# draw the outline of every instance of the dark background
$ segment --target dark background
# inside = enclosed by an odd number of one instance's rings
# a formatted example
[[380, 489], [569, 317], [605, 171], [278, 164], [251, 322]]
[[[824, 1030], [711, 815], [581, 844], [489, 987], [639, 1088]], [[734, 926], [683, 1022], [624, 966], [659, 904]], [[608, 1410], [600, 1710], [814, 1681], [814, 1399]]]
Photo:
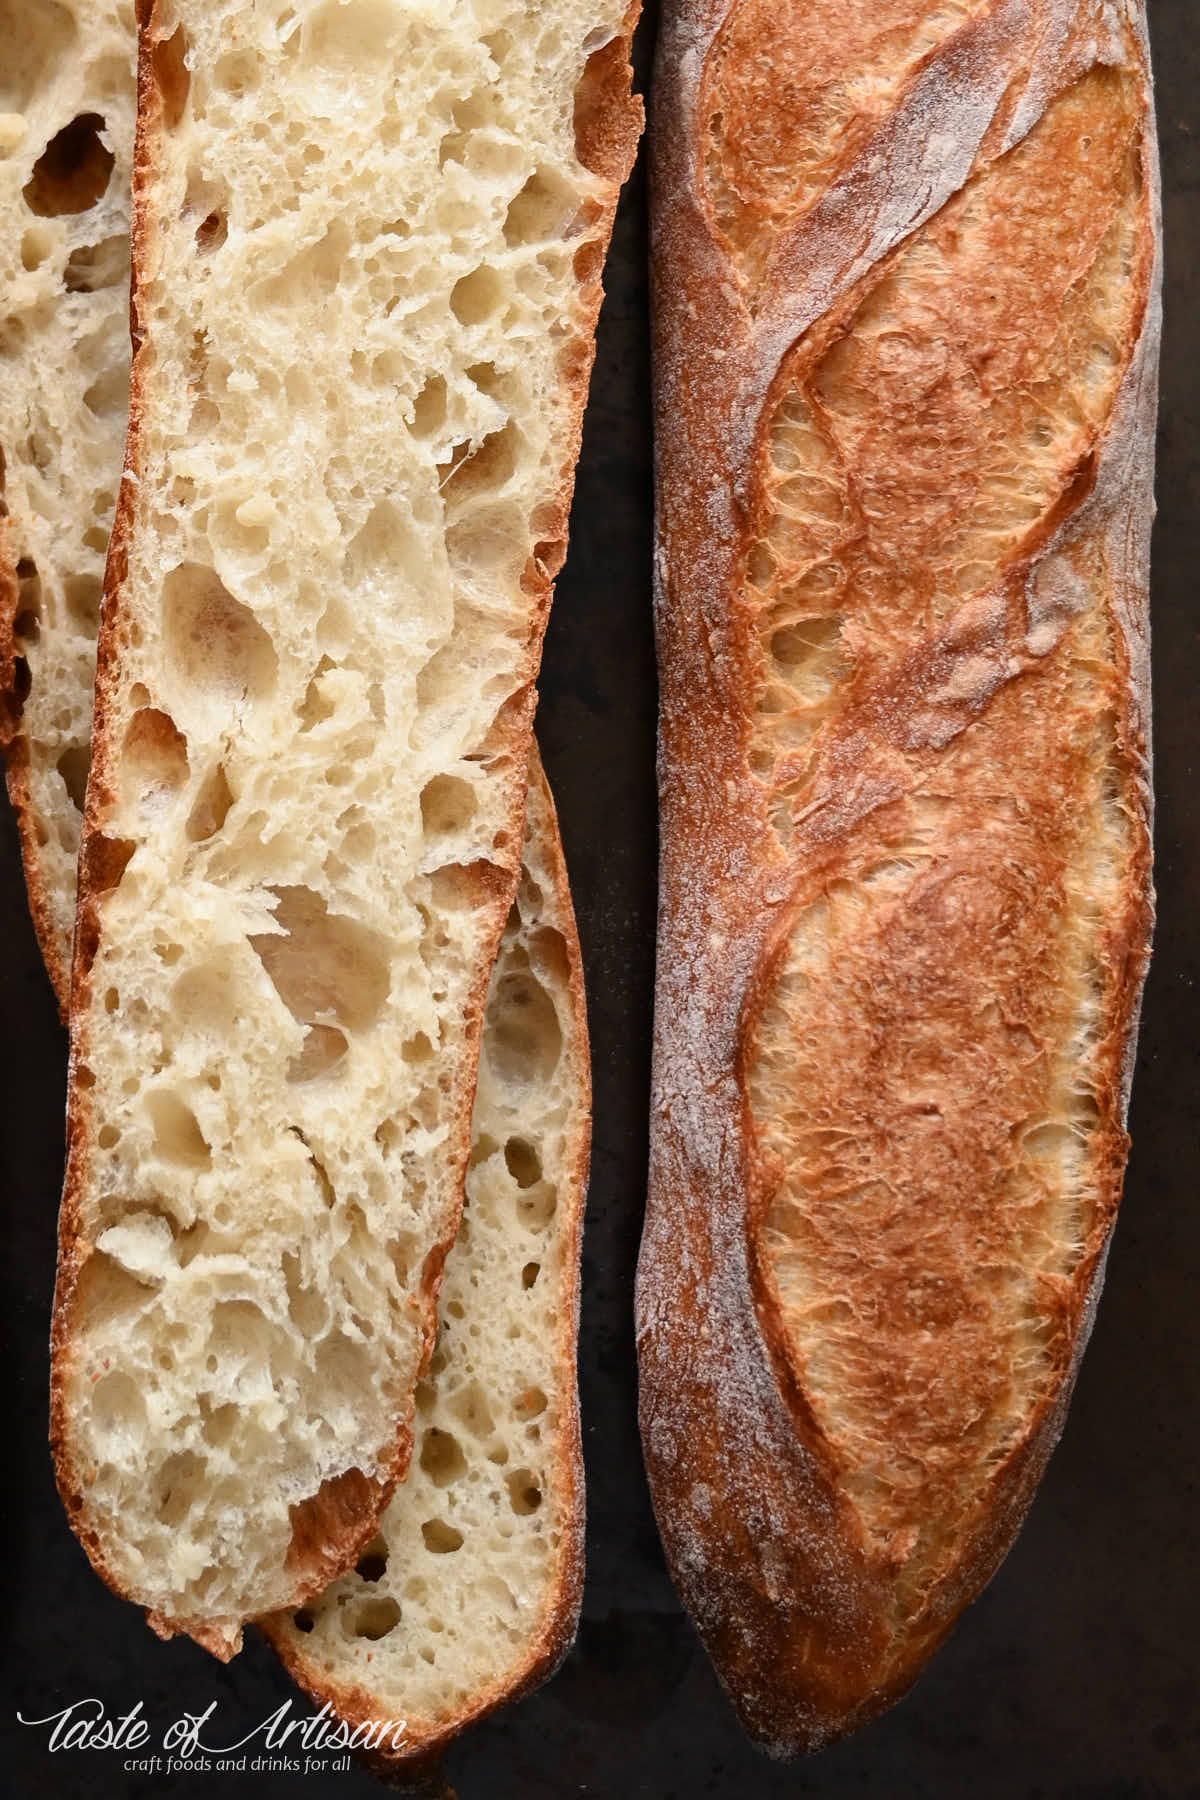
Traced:
[[[595, 1135], [584, 1264], [581, 1378], [588, 1484], [588, 1576], [579, 1641], [554, 1682], [459, 1742], [445, 1768], [461, 1800], [774, 1800], [778, 1796], [879, 1796], [883, 1800], [1200, 1796], [1200, 1328], [1200, 1220], [1196, 1176], [1197, 815], [1200, 621], [1192, 598], [1200, 565], [1197, 368], [1200, 10], [1193, 0], [1150, 0], [1165, 186], [1167, 294], [1154, 577], [1159, 922], [1134, 1087], [1131, 1162], [1103, 1300], [1064, 1438], [1016, 1548], [906, 1702], [854, 1739], [800, 1765], [772, 1765], [749, 1747], [671, 1590], [652, 1519], [636, 1434], [632, 1286], [645, 1180], [655, 894], [654, 681], [650, 619], [651, 467], [642, 164], [625, 194], [611, 260], [566, 566], [547, 643], [538, 728], [558, 799], [587, 963], [595, 1075]], [[128, 1800], [168, 1792], [166, 1778], [124, 1775], [119, 1752], [47, 1754], [45, 1732], [16, 1724], [95, 1694], [117, 1715], [139, 1698], [156, 1728], [218, 1700], [223, 1742], [239, 1737], [296, 1692], [259, 1640], [226, 1668], [183, 1639], [160, 1645], [135, 1610], [103, 1589], [65, 1525], [46, 1454], [46, 1342], [61, 1158], [65, 1044], [27, 918], [11, 815], [0, 816], [0, 1068], [5, 1099], [0, 1150], [5, 1397], [0, 1650], [0, 1793]], [[181, 1777], [184, 1789], [271, 1800], [302, 1789], [363, 1800], [382, 1789], [357, 1768], [352, 1774]], [[639, 84], [644, 90], [654, 28], [648, 17], [639, 35]]]

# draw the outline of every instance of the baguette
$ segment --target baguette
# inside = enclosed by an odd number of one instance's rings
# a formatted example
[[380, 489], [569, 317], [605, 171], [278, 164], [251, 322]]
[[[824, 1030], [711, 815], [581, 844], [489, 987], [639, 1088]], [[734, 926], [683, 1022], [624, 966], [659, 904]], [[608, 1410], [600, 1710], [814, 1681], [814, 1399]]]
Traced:
[[64, 1021], [67, 1013], [79, 839], [88, 761], [96, 640], [104, 562], [122, 459], [128, 391], [129, 196], [134, 118], [134, 38], [117, 0], [48, 7], [43, 0], [0, 0], [0, 40], [5, 46], [0, 85], [0, 288], [6, 294], [0, 331], [0, 694], [0, 743], [6, 751], [8, 788], [17, 819], [32, 918]]
[[662, 860], [650, 1201], [637, 1284], [641, 1423], [653, 1500], [675, 1580], [748, 1732], [779, 1755], [815, 1748], [870, 1718], [900, 1695], [1010, 1546], [1058, 1435], [1097, 1299], [1127, 1150], [1123, 1126], [1151, 927], [1147, 584], [1160, 300], [1159, 192], [1144, 6], [1137, 0], [890, 0], [850, 10], [827, 0], [669, 3], [657, 55], [653, 149]]
[[53, 1337], [52, 1435], [63, 1502], [97, 1570], [165, 1635], [181, 1629], [222, 1657], [237, 1650], [244, 1619], [299, 1605], [358, 1558], [409, 1458], [415, 1385], [431, 1351], [441, 1267], [458, 1221], [486, 980], [517, 880], [534, 677], [553, 575], [560, 566], [605, 244], [641, 114], [628, 92], [630, 19], [617, 7], [524, 14], [332, 0], [301, 10], [178, 2], [142, 10], [133, 233], [134, 368], [126, 467], [108, 561], [73, 969], [68, 1149]]
[[[484, 1024], [465, 1209], [441, 1288], [437, 1348], [416, 1397], [420, 1450], [384, 1512], [377, 1537], [359, 1564], [301, 1611], [260, 1622], [289, 1670], [318, 1704], [327, 1703], [351, 1729], [364, 1731], [375, 1763], [394, 1768], [436, 1758], [456, 1732], [537, 1684], [556, 1668], [575, 1634], [583, 1578], [583, 1477], [575, 1377], [580, 1246], [589, 1144], [590, 1094], [582, 973], [566, 875], [549, 791], [536, 767], [529, 786], [524, 871], [494, 969]], [[403, 1722], [402, 1734], [378, 1729], [388, 1719]]]
[[[582, 971], [554, 810], [535, 751], [530, 774], [522, 878], [493, 972], [485, 1014], [466, 1198], [472, 1208], [446, 1261], [435, 1355], [417, 1396], [426, 1453], [397, 1490], [358, 1572], [337, 1582], [304, 1613], [264, 1621], [264, 1628], [298, 1678], [350, 1723], [355, 1696], [375, 1719], [399, 1715], [406, 1723], [392, 1761], [433, 1755], [456, 1731], [548, 1674], [574, 1635], [582, 1583], [583, 1483], [575, 1377], [579, 1257], [589, 1132], [589, 1085]], [[84, 724], [75, 744], [85, 760], [95, 659], [95, 630], [66, 610], [61, 550], [105, 520], [121, 458], [123, 413], [95, 413], [83, 396], [96, 382], [112, 393], [128, 387], [128, 232], [128, 177], [134, 113], [133, 34], [114, 16], [90, 12], [75, 37], [20, 97], [40, 136], [58, 136], [77, 116], [99, 113], [115, 153], [102, 221], [106, 281], [67, 284], [66, 267], [95, 267], [94, 246], [80, 252], [65, 230], [36, 287], [22, 294], [24, 353], [0, 399], [10, 460], [9, 491], [26, 555], [36, 548], [42, 578], [35, 617], [24, 617], [21, 645], [33, 674], [23, 713], [28, 762], [55, 769], [53, 714], [42, 689]], [[76, 804], [63, 779], [18, 788], [29, 890], [44, 900], [43, 950], [57, 989], [68, 970], [75, 887], [74, 860], [42, 852], [78, 833]], [[0, 216], [10, 293], [31, 213], [16, 161], [0, 168]], [[68, 454], [31, 469], [28, 444], [39, 405], [50, 410], [56, 442], [92, 453], [85, 482]], [[530, 1009], [547, 1011], [537, 986], [549, 996], [557, 1028], [530, 1038]], [[108, 83], [107, 72], [123, 49], [129, 79], [123, 89]], [[18, 482], [38, 481], [38, 510], [20, 503]], [[79, 242], [96, 231], [95, 216], [80, 219]], [[81, 353], [93, 341], [104, 347], [98, 364]]]

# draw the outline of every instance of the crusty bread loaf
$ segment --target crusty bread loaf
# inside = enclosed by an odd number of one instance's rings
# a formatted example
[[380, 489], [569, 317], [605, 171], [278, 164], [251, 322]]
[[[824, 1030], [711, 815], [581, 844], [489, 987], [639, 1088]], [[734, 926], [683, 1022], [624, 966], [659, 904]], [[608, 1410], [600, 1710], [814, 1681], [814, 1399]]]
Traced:
[[[264, 1622], [267, 1634], [301, 1685], [356, 1729], [373, 1722], [366, 1747], [384, 1764], [423, 1761], [438, 1753], [453, 1733], [546, 1677], [574, 1637], [583, 1573], [583, 1482], [575, 1375], [579, 1257], [589, 1138], [589, 1071], [579, 950], [550, 794], [536, 768], [530, 781], [523, 876], [498, 954], [485, 1014], [464, 1213], [441, 1285], [437, 1347], [417, 1395], [417, 1450], [357, 1570], [341, 1578], [302, 1611]], [[403, 1721], [403, 1732], [382, 1731], [386, 1720]]]
[[129, 9], [114, 0], [0, 0], [0, 286], [5, 296], [0, 334], [0, 691], [0, 738], [7, 750], [9, 792], [16, 809], [33, 921], [65, 1019], [75, 902], [75, 874], [88, 758], [96, 636], [105, 555], [121, 465], [128, 391], [128, 220], [134, 110], [134, 39]]
[[561, 559], [604, 248], [639, 114], [628, 93], [628, 21], [621, 7], [414, 7], [368, 0], [271, 9], [182, 0], [143, 9], [134, 198], [134, 369], [127, 462], [107, 570], [74, 965], [69, 1143], [53, 1347], [52, 1431], [63, 1501], [97, 1569], [166, 1632], [183, 1629], [222, 1656], [236, 1649], [244, 1618], [298, 1604], [356, 1560], [409, 1457], [414, 1387], [432, 1346], [436, 1289], [458, 1218], [486, 979], [517, 878], [533, 684], [552, 575]]
[[[404, 1717], [400, 1756], [428, 1755], [458, 1729], [546, 1675], [573, 1636], [582, 1579], [583, 1489], [575, 1379], [578, 1267], [589, 1131], [589, 1079], [580, 957], [553, 808], [535, 753], [527, 803], [522, 878], [493, 973], [485, 1013], [465, 1217], [445, 1267], [435, 1356], [417, 1394], [423, 1452], [394, 1496], [357, 1574], [342, 1579], [294, 1621], [282, 1614], [265, 1628], [302, 1681], [349, 1720], [357, 1697], [375, 1718]], [[98, 380], [115, 392], [128, 385], [127, 279], [84, 288], [66, 318], [58, 291], [72, 247], [68, 241], [26, 305], [23, 352], [1, 397], [10, 452], [10, 500], [35, 407], [47, 408], [65, 456], [44, 457], [36, 473], [41, 514], [49, 525], [37, 545], [45, 575], [35, 618], [24, 618], [21, 645], [35, 674], [24, 712], [32, 763], [54, 764], [37, 733], [35, 707], [45, 687], [84, 724], [76, 743], [86, 757], [95, 652], [95, 626], [62, 608], [61, 550], [106, 521], [96, 496], [113, 495], [121, 460], [124, 412], [96, 414], [83, 396]], [[119, 21], [93, 9], [47, 67], [31, 70], [19, 104], [41, 129], [59, 131], [80, 115], [101, 111], [106, 138], [120, 147], [103, 211], [106, 257], [119, 268], [118, 245], [128, 254], [128, 176], [133, 124], [133, 32], [126, 30], [127, 86], [94, 85], [113, 60]], [[17, 793], [28, 821], [25, 869], [52, 925], [42, 942], [56, 982], [67, 975], [75, 897], [75, 860], [42, 852], [78, 831], [76, 800], [61, 778]], [[29, 218], [27, 174], [16, 161], [1, 166], [5, 246], [16, 263]], [[71, 452], [79, 439], [93, 457], [83, 483]], [[78, 352], [90, 341], [103, 355], [89, 367]]]
[[1007, 1550], [1056, 1438], [1097, 1297], [1127, 1149], [1122, 1126], [1151, 924], [1146, 592], [1159, 320], [1158, 185], [1144, 10], [1137, 0], [890, 0], [851, 9], [829, 0], [669, 3], [658, 56], [653, 156], [662, 854], [651, 1196], [638, 1293], [642, 1428], [655, 1505], [676, 1581], [750, 1733], [781, 1754], [820, 1745], [896, 1699]]

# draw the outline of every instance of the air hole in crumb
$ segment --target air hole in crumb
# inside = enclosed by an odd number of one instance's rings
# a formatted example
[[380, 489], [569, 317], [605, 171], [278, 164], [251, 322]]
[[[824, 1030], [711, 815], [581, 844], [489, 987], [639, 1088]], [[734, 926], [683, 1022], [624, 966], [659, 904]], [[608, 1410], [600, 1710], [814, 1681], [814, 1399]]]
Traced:
[[504, 1149], [505, 1162], [509, 1172], [522, 1190], [530, 1188], [542, 1179], [542, 1165], [538, 1151], [528, 1140], [517, 1137], [507, 1139]]
[[203, 842], [213, 837], [223, 826], [234, 801], [223, 767], [219, 763], [205, 778], [189, 815], [186, 825], [186, 835], [191, 842]]
[[463, 1544], [463, 1534], [452, 1526], [439, 1519], [433, 1519], [423, 1523], [421, 1527], [422, 1537], [426, 1548], [433, 1554], [447, 1554], [457, 1551]]
[[83, 873], [81, 884], [90, 888], [94, 896], [118, 887], [137, 846], [132, 840], [114, 838], [98, 832], [85, 839], [82, 855]]
[[22, 267], [28, 272], [35, 271], [49, 256], [53, 248], [53, 239], [45, 227], [32, 227], [22, 235], [20, 249]]
[[398, 1282], [402, 1288], [407, 1285], [416, 1247], [415, 1240], [410, 1233], [399, 1233], [388, 1245], [388, 1250]]
[[68, 293], [90, 293], [122, 285], [128, 280], [130, 265], [129, 239], [123, 234], [117, 234], [90, 245], [79, 246], [71, 252], [64, 269], [64, 287]]
[[163, 586], [163, 645], [173, 675], [190, 684], [199, 694], [232, 708], [242, 702], [262, 700], [274, 689], [279, 662], [271, 639], [249, 609], [236, 600], [213, 570], [196, 563], [181, 563], [166, 576]]
[[288, 1063], [287, 1080], [292, 1083], [300, 1083], [312, 1080], [326, 1073], [341, 1061], [348, 1051], [348, 1041], [344, 1033], [334, 1027], [314, 1024], [308, 1028], [301, 1052]]
[[125, 415], [128, 406], [129, 390], [128, 372], [118, 366], [105, 371], [85, 391], [83, 397], [85, 405], [98, 418], [112, 418]]
[[115, 162], [115, 155], [99, 139], [106, 123], [100, 114], [88, 113], [78, 116], [51, 138], [35, 165], [29, 182], [23, 190], [23, 197], [31, 212], [42, 217], [54, 217], [84, 212], [96, 204], [106, 191]]
[[105, 1011], [111, 1014], [119, 1011], [119, 993], [117, 987], [109, 987], [106, 992], [104, 998]]
[[516, 1417], [524, 1423], [541, 1415], [545, 1410], [548, 1403], [547, 1395], [540, 1387], [533, 1385], [523, 1390], [517, 1397], [514, 1403], [513, 1410]]
[[215, 86], [237, 97], [257, 86], [260, 70], [259, 59], [252, 51], [228, 52], [219, 58], [213, 68], [212, 77]]
[[474, 788], [469, 782], [450, 775], [441, 775], [428, 782], [419, 797], [423, 824], [426, 834], [447, 835], [467, 829], [477, 810], [477, 801]]
[[97, 1141], [100, 1149], [110, 1149], [114, 1147], [121, 1137], [118, 1129], [111, 1125], [105, 1125], [99, 1132]]
[[324, 1023], [330, 1017], [349, 1030], [366, 1029], [377, 1020], [387, 1000], [391, 984], [390, 961], [385, 940], [373, 930], [346, 915], [328, 913], [325, 901], [311, 889], [299, 886], [275, 889], [280, 901], [274, 915], [283, 933], [253, 936], [250, 941], [286, 1007], [302, 1023]]
[[200, 1479], [203, 1475], [205, 1466], [203, 1458], [190, 1451], [182, 1451], [168, 1458], [163, 1464], [157, 1480], [157, 1515], [164, 1524], [177, 1527], [190, 1511], [200, 1493]]
[[161, 98], [163, 119], [168, 128], [173, 128], [180, 123], [186, 106], [190, 85], [190, 74], [186, 65], [187, 41], [184, 29], [180, 25], [169, 39], [160, 39], [154, 43], [151, 52], [151, 70]]
[[511, 420], [499, 430], [487, 434], [474, 450], [469, 444], [456, 446], [448, 473], [439, 482], [440, 489], [446, 504], [457, 504], [476, 496], [502, 489], [516, 471], [523, 436]]
[[167, 1161], [197, 1169], [211, 1166], [211, 1148], [204, 1137], [194, 1113], [178, 1096], [167, 1090], [158, 1090], [147, 1095], [146, 1106], [154, 1131], [154, 1150]]
[[511, 248], [560, 238], [566, 225], [577, 209], [578, 195], [556, 172], [540, 169], [535, 170], [509, 205], [504, 224], [505, 240]]
[[492, 1004], [496, 1022], [488, 1037], [487, 1056], [492, 1070], [503, 1084], [525, 1085], [549, 1080], [561, 1056], [562, 1033], [553, 999], [528, 967], [520, 967], [524, 952], [513, 952], [509, 958], [509, 966], [498, 982]]
[[[230, 1444], [235, 1433], [240, 1415], [238, 1406], [234, 1403], [227, 1403], [207, 1412], [203, 1420], [202, 1430], [205, 1441], [215, 1448], [224, 1448]], [[203, 1398], [201, 1404], [203, 1410], [205, 1403]]]
[[377, 1535], [367, 1546], [356, 1564], [356, 1571], [363, 1581], [373, 1583], [377, 1582], [383, 1577], [388, 1565], [388, 1548], [385, 1538]]
[[450, 297], [451, 308], [459, 322], [468, 326], [484, 322], [497, 310], [506, 296], [506, 285], [496, 270], [484, 265], [464, 276], [454, 285]]
[[361, 1604], [354, 1616], [352, 1628], [355, 1636], [374, 1641], [380, 1640], [395, 1628], [401, 1618], [401, 1608], [393, 1598], [385, 1596], [371, 1599]]
[[432, 1426], [424, 1433], [419, 1461], [421, 1468], [437, 1487], [445, 1487], [457, 1480], [466, 1472], [467, 1462], [460, 1445], [453, 1434]]
[[297, 1629], [301, 1632], [307, 1634], [313, 1631], [315, 1624], [315, 1618], [312, 1612], [306, 1609], [302, 1609], [293, 1615], [293, 1621]]
[[521, 1468], [506, 1475], [505, 1480], [513, 1512], [521, 1516], [527, 1516], [537, 1511], [541, 1504], [542, 1494], [540, 1486], [532, 1471], [527, 1468]]
[[220, 211], [213, 211], [202, 220], [195, 233], [195, 242], [198, 250], [203, 253], [212, 252], [219, 248], [228, 240], [228, 225], [226, 215]]
[[495, 1429], [495, 1422], [483, 1388], [477, 1380], [472, 1380], [451, 1397], [448, 1409], [475, 1437], [489, 1438]]
[[150, 804], [177, 791], [188, 780], [189, 766], [186, 740], [169, 715], [158, 709], [144, 707], [135, 712], [126, 731], [120, 772], [123, 785], [134, 792], [141, 804]]
[[518, 1198], [517, 1210], [522, 1223], [532, 1230], [544, 1230], [553, 1219], [557, 1206], [557, 1189], [553, 1182], [542, 1180], [530, 1187], [522, 1190]]
[[529, 1290], [536, 1284], [540, 1271], [540, 1264], [535, 1261], [530, 1261], [522, 1268], [522, 1285], [525, 1290]]
[[16, 589], [20, 610], [14, 624], [17, 637], [38, 637], [38, 632], [30, 629], [41, 616], [41, 577], [38, 573], [38, 564], [29, 556], [22, 556], [16, 565]]
[[328, 1323], [329, 1313], [327, 1305], [319, 1292], [303, 1284], [300, 1259], [294, 1252], [284, 1251], [281, 1262], [287, 1296], [289, 1317], [298, 1330], [309, 1340], [315, 1339]]
[[84, 810], [88, 775], [90, 763], [90, 751], [88, 746], [72, 745], [62, 752], [57, 761], [56, 766], [74, 806], [81, 814]]
[[414, 436], [424, 439], [432, 436], [441, 429], [445, 422], [447, 410], [447, 387], [443, 376], [437, 375], [430, 377], [414, 401], [414, 415], [411, 430]]
[[304, 699], [299, 710], [301, 729], [305, 731], [333, 716], [336, 709], [334, 701], [327, 696], [323, 677], [337, 666], [329, 656], [323, 655], [307, 687]]

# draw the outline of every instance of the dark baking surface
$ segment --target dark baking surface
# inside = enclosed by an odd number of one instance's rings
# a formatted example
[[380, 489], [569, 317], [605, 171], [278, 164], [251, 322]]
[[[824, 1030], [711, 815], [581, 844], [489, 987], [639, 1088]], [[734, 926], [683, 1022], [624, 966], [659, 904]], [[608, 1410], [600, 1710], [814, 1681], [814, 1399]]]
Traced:
[[[566, 567], [547, 644], [538, 730], [560, 809], [587, 964], [596, 1093], [595, 1137], [585, 1250], [581, 1377], [588, 1473], [588, 1578], [579, 1641], [555, 1681], [468, 1735], [448, 1756], [445, 1773], [462, 1800], [773, 1800], [779, 1796], [871, 1796], [886, 1800], [1200, 1796], [1200, 1205], [1196, 1204], [1196, 981], [1200, 968], [1200, 617], [1192, 597], [1200, 562], [1200, 383], [1195, 322], [1199, 315], [1200, 57], [1196, 0], [1150, 0], [1165, 187], [1167, 298], [1153, 594], [1159, 920], [1134, 1087], [1131, 1162], [1103, 1300], [1064, 1438], [1014, 1551], [905, 1703], [854, 1739], [802, 1765], [772, 1765], [748, 1747], [669, 1586], [650, 1510], [636, 1437], [632, 1286], [644, 1186], [655, 892], [654, 683], [649, 604], [650, 492], [644, 173], [640, 165], [618, 219]], [[125, 1771], [122, 1751], [47, 1751], [47, 1729], [19, 1725], [94, 1695], [116, 1716], [140, 1701], [156, 1742], [171, 1721], [217, 1702], [212, 1741], [235, 1742], [292, 1697], [297, 1715], [310, 1711], [258, 1639], [224, 1669], [187, 1641], [159, 1644], [133, 1608], [107, 1594], [65, 1526], [46, 1451], [46, 1343], [61, 1155], [65, 1045], [28, 921], [8, 807], [0, 821], [0, 1092], [0, 1174], [6, 1253], [0, 1263], [7, 1380], [0, 1669], [0, 1793], [127, 1800], [179, 1790], [271, 1799], [312, 1790], [353, 1800], [383, 1791], [366, 1772], [141, 1775]], [[653, 24], [648, 19], [638, 39], [643, 89]]]

